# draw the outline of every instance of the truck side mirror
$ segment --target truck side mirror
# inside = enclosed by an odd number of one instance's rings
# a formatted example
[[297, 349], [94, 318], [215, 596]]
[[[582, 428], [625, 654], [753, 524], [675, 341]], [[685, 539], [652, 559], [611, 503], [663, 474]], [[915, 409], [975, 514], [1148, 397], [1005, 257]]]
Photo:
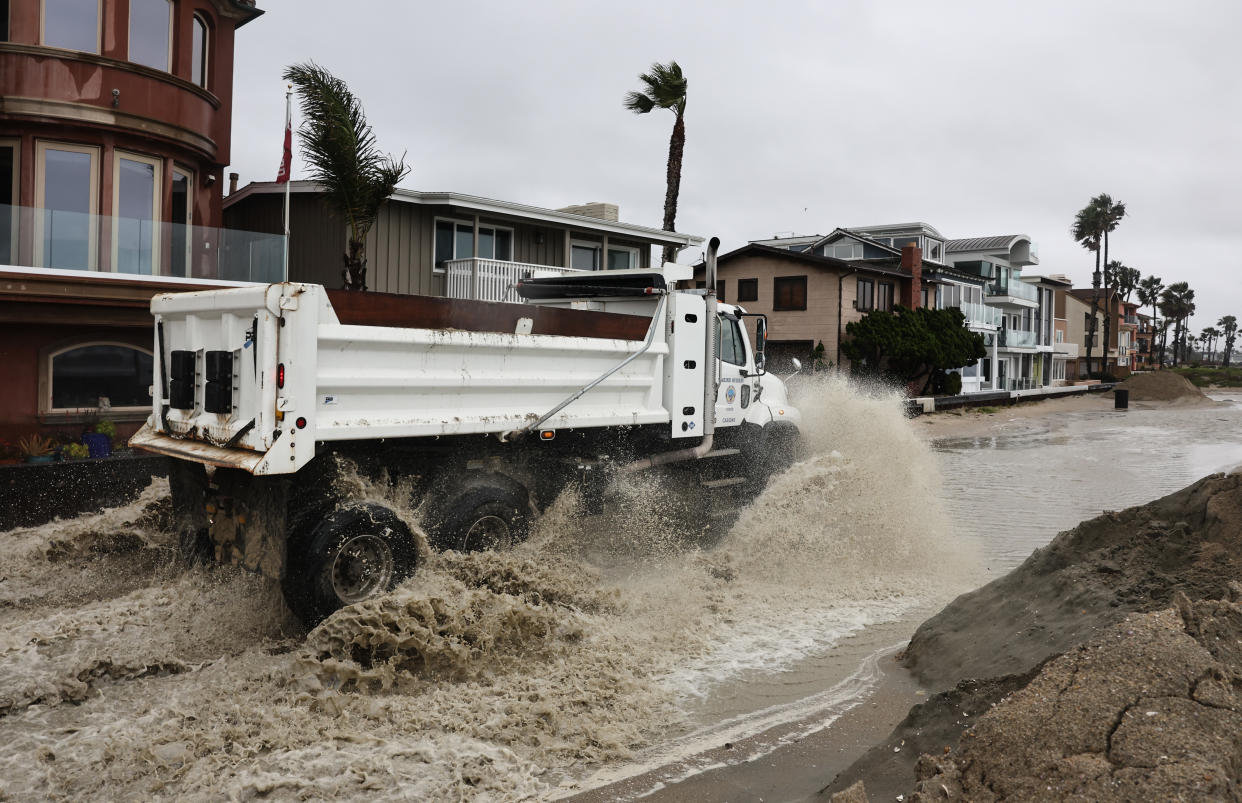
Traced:
[[763, 373], [766, 360], [765, 356], [766, 336], [766, 317], [758, 317], [755, 322], [756, 326], [756, 334], [755, 353], [754, 357], [757, 371]]

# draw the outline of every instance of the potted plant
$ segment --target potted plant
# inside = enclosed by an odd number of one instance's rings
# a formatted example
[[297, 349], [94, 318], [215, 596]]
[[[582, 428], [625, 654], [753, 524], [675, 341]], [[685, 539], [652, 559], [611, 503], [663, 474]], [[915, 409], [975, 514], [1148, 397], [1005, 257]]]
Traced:
[[91, 458], [105, 458], [111, 456], [112, 446], [112, 441], [116, 434], [116, 428], [114, 423], [105, 419], [95, 423], [91, 431], [83, 434], [82, 441], [87, 447]]
[[55, 447], [51, 440], [40, 435], [34, 434], [18, 440], [18, 448], [27, 463], [50, 463], [55, 459], [54, 451]]

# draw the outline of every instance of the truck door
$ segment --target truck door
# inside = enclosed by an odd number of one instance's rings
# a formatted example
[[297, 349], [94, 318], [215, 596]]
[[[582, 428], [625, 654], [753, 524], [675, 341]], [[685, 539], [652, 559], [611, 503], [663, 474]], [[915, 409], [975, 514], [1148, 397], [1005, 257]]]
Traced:
[[740, 425], [750, 404], [754, 397], [755, 371], [750, 362], [749, 353], [739, 320], [730, 314], [719, 314], [718, 368], [719, 385], [716, 403], [716, 427], [731, 427]]

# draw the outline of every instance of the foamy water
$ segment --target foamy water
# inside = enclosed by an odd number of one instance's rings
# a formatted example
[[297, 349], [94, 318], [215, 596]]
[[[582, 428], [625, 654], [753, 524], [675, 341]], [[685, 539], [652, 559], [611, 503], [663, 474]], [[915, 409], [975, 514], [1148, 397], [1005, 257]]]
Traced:
[[[703, 731], [688, 711], [738, 678], [771, 675], [811, 656], [827, 654], [852, 633], [954, 595], [977, 567], [952, 536], [937, 501], [936, 461], [906, 422], [895, 396], [858, 393], [839, 380], [803, 384], [800, 403], [807, 419], [808, 456], [770, 484], [714, 549], [688, 548], [658, 474], [635, 478], [614, 493], [623, 503], [605, 517], [576, 518], [571, 498], [558, 500], [526, 543], [506, 554], [434, 555], [394, 593], [344, 609], [304, 635], [283, 607], [276, 584], [229, 568], [181, 568], [163, 524], [166, 483], [155, 483], [132, 506], [0, 535], [0, 798], [338, 798], [531, 800], [574, 788], [602, 769], [647, 761], [661, 746]], [[354, 495], [389, 503], [415, 525], [406, 487], [357, 481]]]

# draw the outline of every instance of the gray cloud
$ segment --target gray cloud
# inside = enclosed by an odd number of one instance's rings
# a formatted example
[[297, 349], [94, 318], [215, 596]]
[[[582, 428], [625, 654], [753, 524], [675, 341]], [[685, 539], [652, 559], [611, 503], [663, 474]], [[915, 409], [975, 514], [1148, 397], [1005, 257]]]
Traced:
[[1113, 237], [1112, 257], [1168, 282], [1187, 280], [1198, 293], [1197, 331], [1226, 313], [1242, 316], [1242, 285], [1236, 248], [1242, 217], [1242, 159], [1239, 155], [1242, 4], [1234, 2], [974, 2], [672, 3], [643, 0], [604, 7], [589, 3], [407, 3], [359, 0], [345, 16], [338, 2], [268, 0], [265, 15], [238, 33], [235, 83], [234, 166], [246, 181], [274, 178], [283, 116], [282, 66], [312, 58], [342, 76], [364, 101], [382, 148], [408, 154], [411, 188], [461, 191], [548, 207], [601, 199], [619, 203], [626, 221], [658, 226], [662, 216], [664, 169], [671, 114], [631, 115], [620, 100], [650, 63], [676, 58], [690, 77], [686, 153], [678, 229], [721, 238], [727, 249], [776, 232], [823, 233], [834, 227], [922, 219], [952, 238], [1024, 231], [1040, 245], [1042, 273], [1064, 273], [1085, 285], [1094, 260], [1067, 236], [1074, 212], [1099, 191], [1126, 202], [1131, 214]]

